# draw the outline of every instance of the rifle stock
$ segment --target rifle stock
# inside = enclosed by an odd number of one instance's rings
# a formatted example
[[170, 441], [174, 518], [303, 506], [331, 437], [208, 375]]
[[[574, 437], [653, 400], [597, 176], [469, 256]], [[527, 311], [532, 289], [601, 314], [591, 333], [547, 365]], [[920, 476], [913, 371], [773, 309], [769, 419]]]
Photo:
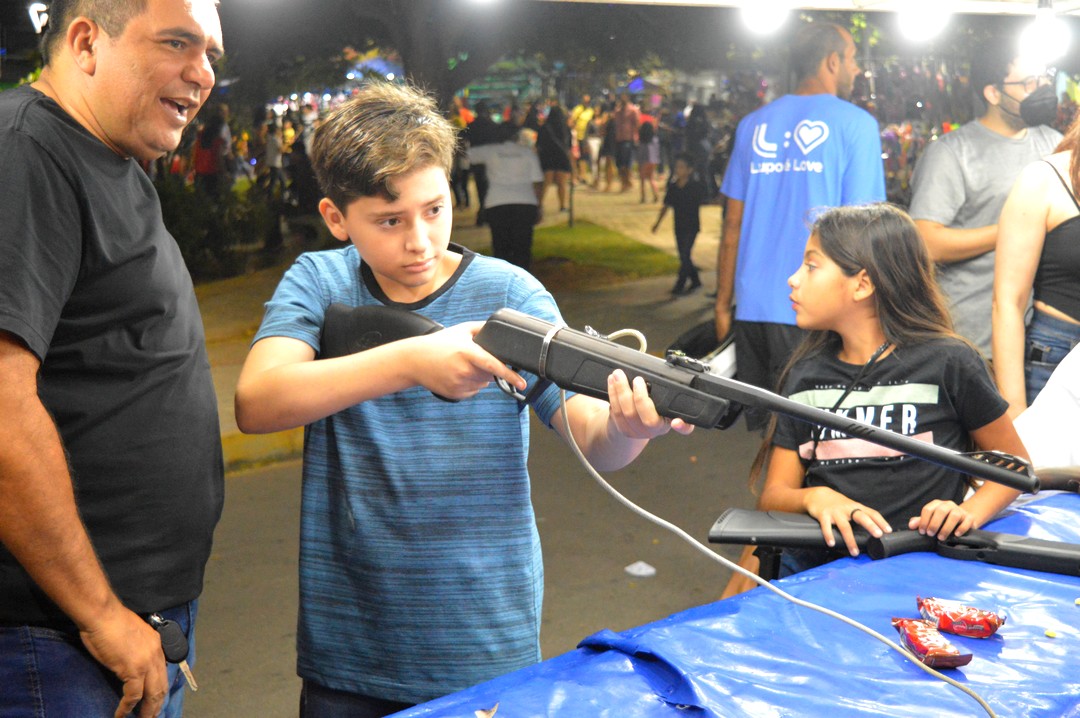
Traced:
[[333, 302], [326, 311], [320, 339], [320, 358], [333, 358], [359, 352], [390, 342], [431, 333], [443, 329], [442, 325], [420, 314], [403, 309], [383, 305], [352, 307]]

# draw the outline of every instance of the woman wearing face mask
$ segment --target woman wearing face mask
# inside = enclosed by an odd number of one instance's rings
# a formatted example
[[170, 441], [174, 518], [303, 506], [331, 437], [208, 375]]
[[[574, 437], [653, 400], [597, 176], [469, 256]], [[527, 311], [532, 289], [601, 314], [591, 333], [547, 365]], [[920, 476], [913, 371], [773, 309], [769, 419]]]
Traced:
[[[1034, 400], [1056, 366], [1080, 340], [1080, 232], [1080, 155], [1075, 151], [1080, 143], [1080, 118], [1073, 122], [1053, 155], [1027, 166], [1016, 181], [1002, 210], [998, 226], [993, 295], [993, 357], [997, 386], [1010, 405], [1010, 412], [1015, 416]], [[1033, 313], [1025, 329], [1025, 317], [1032, 292], [1034, 296]]]

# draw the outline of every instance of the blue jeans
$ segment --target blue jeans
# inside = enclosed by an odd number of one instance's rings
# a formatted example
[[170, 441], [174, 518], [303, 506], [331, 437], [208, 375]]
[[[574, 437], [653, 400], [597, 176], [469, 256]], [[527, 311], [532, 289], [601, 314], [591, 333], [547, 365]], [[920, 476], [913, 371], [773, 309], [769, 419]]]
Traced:
[[[77, 632], [27, 626], [0, 627], [0, 717], [9, 718], [112, 718], [122, 696], [122, 685], [116, 677], [91, 657], [83, 645]], [[182, 714], [185, 681], [177, 666], [167, 663], [170, 689], [160, 714], [161, 718], [179, 718]], [[195, 657], [194, 625], [197, 612], [197, 600], [160, 613], [163, 617], [177, 622], [188, 636], [189, 644], [188, 664], [194, 667]]]
[[1026, 332], [1025, 353], [1025, 381], [1027, 405], [1031, 405], [1057, 366], [1080, 340], [1080, 326], [1054, 317], [1036, 309]]
[[300, 718], [382, 718], [412, 707], [412, 704], [389, 701], [368, 696], [329, 689], [304, 678], [301, 696]]

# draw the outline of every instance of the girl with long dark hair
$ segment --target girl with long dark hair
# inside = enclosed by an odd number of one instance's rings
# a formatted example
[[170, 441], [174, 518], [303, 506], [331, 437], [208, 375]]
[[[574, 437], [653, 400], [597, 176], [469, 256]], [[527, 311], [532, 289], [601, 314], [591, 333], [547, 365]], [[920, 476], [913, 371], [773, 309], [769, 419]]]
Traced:
[[[886, 204], [828, 209], [814, 223], [801, 267], [788, 279], [798, 326], [811, 332], [790, 360], [780, 380], [784, 397], [954, 450], [998, 449], [1023, 457], [1027, 455], [979, 351], [955, 334], [924, 245], [912, 220], [903, 211]], [[987, 481], [971, 493], [964, 474], [838, 432], [784, 417], [774, 418], [751, 476], [755, 479], [766, 464], [766, 479], [758, 504], [759, 509], [808, 513], [819, 521], [826, 544], [832, 547], [834, 527], [852, 556], [859, 554], [852, 528], [857, 524], [877, 537], [897, 527], [943, 538], [981, 526], [1015, 498], [1019, 492]], [[838, 557], [824, 549], [784, 551], [781, 561], [781, 577]], [[730, 595], [744, 579], [737, 575], [724, 595]]]

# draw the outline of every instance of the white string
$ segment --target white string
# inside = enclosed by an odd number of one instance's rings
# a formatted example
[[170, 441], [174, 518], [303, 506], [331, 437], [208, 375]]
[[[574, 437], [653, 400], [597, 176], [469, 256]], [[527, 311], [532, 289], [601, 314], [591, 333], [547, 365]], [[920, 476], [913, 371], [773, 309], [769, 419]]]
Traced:
[[[673, 533], [710, 558], [766, 588], [792, 603], [821, 613], [841, 621], [873, 637], [899, 653], [925, 672], [964, 692], [977, 701], [990, 718], [998, 717], [989, 705], [977, 692], [917, 660], [903, 647], [868, 626], [837, 612], [814, 603], [795, 597], [710, 549], [678, 526], [652, 513], [632, 502], [613, 487], [598, 473], [582, 452], [571, 432], [566, 405], [566, 391], [560, 389], [563, 427], [572, 450], [589, 474], [614, 498], [631, 511]], [[640, 340], [641, 351], [645, 351], [646, 341], [643, 333], [632, 329], [624, 329], [607, 336], [610, 340], [632, 335]]]

